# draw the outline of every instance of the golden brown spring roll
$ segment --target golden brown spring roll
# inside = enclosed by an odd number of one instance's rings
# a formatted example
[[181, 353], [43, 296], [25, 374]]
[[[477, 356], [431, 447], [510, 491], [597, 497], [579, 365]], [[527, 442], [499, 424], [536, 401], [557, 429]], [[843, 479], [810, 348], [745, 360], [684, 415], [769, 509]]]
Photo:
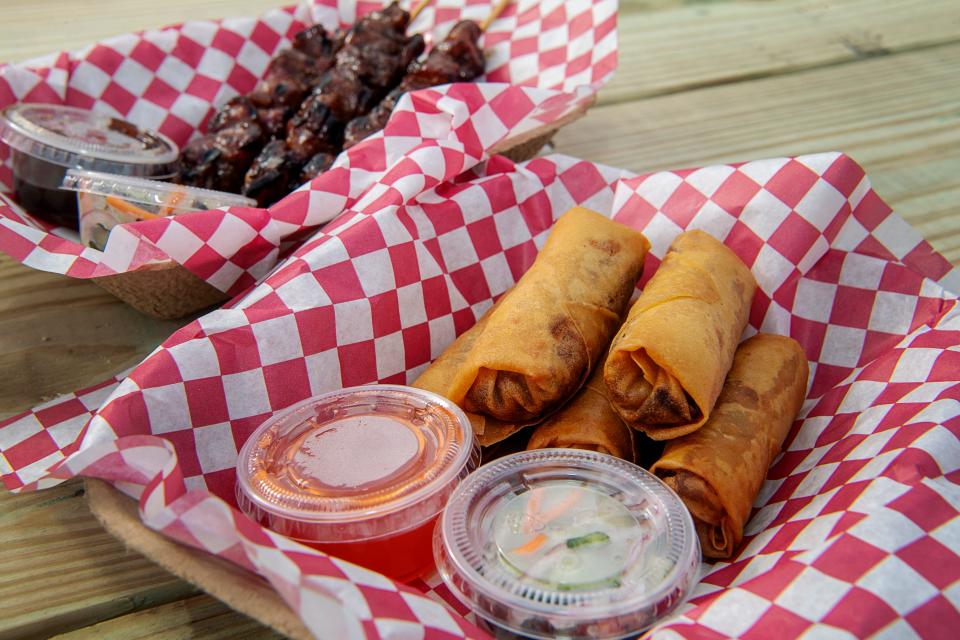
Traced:
[[615, 332], [638, 279], [649, 244], [642, 234], [589, 210], [575, 207], [559, 218], [533, 265], [477, 326], [464, 334], [412, 384], [441, 394], [484, 421], [477, 430], [501, 440], [525, 425], [534, 424], [561, 405], [583, 384]]
[[742, 539], [745, 525], [770, 465], [779, 452], [804, 399], [808, 375], [808, 363], [800, 345], [791, 338], [769, 334], [758, 334], [741, 344], [710, 419], [698, 431], [668, 442], [661, 458], [650, 469], [680, 495], [694, 519], [704, 557], [719, 559], [730, 558]]
[[656, 440], [675, 438], [699, 429], [708, 418], [731, 365], [736, 347], [747, 321], [756, 283], [749, 269], [731, 250], [705, 232], [696, 230], [683, 233], [676, 238], [662, 263], [630, 310], [628, 317], [614, 339], [604, 369], [604, 377], [613, 406], [627, 424]]
[[606, 387], [602, 378], [602, 367], [597, 367], [586, 384], [569, 403], [533, 430], [527, 446], [528, 450], [548, 448], [569, 448], [590, 450], [615, 456], [635, 463], [634, 431], [627, 426], [609, 404]]
[[[468, 366], [467, 359], [478, 337], [483, 331], [493, 310], [497, 308], [499, 302], [492, 307], [469, 329], [460, 335], [411, 385], [446, 396], [453, 372]], [[512, 423], [505, 423], [483, 415], [465, 411], [481, 445], [489, 446], [504, 440], [523, 426]]]

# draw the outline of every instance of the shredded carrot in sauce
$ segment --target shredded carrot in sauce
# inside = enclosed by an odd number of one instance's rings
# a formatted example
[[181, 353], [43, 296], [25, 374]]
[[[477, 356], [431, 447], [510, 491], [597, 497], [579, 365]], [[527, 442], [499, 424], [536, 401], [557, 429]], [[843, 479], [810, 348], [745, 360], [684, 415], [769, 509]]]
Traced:
[[172, 213], [179, 203], [186, 197], [186, 193], [183, 191], [174, 191], [168, 196], [159, 212], [159, 216], [167, 216]]
[[582, 492], [578, 490], [571, 490], [563, 499], [545, 512], [537, 516], [539, 520], [546, 523], [552, 521], [577, 504], [581, 498]]
[[162, 217], [156, 214], [150, 213], [135, 205], [115, 196], [106, 196], [106, 200], [107, 204], [116, 210], [133, 216], [142, 219], [150, 219]]
[[524, 532], [529, 534], [533, 532], [533, 523], [538, 517], [540, 507], [542, 500], [542, 492], [534, 490], [531, 494], [526, 506], [523, 523], [524, 527]]
[[542, 546], [547, 540], [547, 535], [540, 533], [526, 543], [513, 549], [513, 552], [521, 554], [529, 554], [533, 553]]

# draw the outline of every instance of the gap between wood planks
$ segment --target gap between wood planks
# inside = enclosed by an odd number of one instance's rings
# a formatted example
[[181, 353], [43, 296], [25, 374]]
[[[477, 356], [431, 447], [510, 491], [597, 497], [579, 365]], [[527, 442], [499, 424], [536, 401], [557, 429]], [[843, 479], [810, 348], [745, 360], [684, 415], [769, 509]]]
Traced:
[[50, 640], [178, 640], [185, 637], [185, 633], [189, 629], [189, 637], [201, 637], [207, 640], [237, 640], [241, 638], [269, 640], [280, 640], [283, 636], [247, 617], [235, 612], [226, 605], [208, 595], [203, 594], [110, 619], [92, 626], [53, 636]]
[[788, 76], [809, 71], [847, 65], [859, 62], [863, 60], [928, 50], [945, 45], [960, 43], [960, 38], [929, 43], [918, 44], [904, 47], [894, 51], [886, 50], [882, 52], [866, 54], [859, 54], [854, 57], [834, 60], [816, 64], [794, 66], [777, 70], [758, 71], [724, 78], [707, 79], [702, 81], [646, 92], [642, 92], [635, 96], [616, 96], [604, 100], [602, 90], [598, 102], [598, 106], [604, 106], [639, 100], [666, 96], [709, 88], [754, 81], [774, 77]]

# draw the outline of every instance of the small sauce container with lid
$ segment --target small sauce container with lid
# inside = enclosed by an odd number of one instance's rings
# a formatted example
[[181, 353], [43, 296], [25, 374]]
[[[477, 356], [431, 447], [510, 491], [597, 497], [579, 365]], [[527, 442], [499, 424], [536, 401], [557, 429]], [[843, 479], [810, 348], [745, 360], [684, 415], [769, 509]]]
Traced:
[[348, 388], [312, 398], [284, 409], [258, 428], [241, 448], [237, 466], [237, 498], [240, 509], [265, 526], [298, 541], [399, 580], [410, 580], [433, 570], [432, 535], [437, 518], [457, 484], [479, 463], [479, 451], [468, 419], [456, 405], [435, 394], [415, 388], [391, 385], [373, 385]]
[[162, 179], [173, 177], [179, 149], [170, 139], [159, 133], [142, 129], [126, 121], [75, 107], [46, 104], [24, 103], [9, 106], [0, 113], [0, 140], [10, 146], [15, 200], [30, 213], [54, 225], [78, 229], [76, 197], [60, 189], [67, 168], [82, 168], [114, 174]]
[[641, 632], [678, 607], [685, 600], [698, 578], [700, 551], [692, 519], [677, 495], [659, 480], [636, 465], [600, 453], [571, 449], [544, 449], [509, 455], [486, 465], [463, 481], [452, 495], [435, 531], [434, 552], [440, 576], [456, 597], [487, 622], [498, 637], [511, 634], [534, 638], [625, 638]]
[[256, 201], [240, 195], [146, 179], [70, 168], [63, 179], [62, 189], [76, 192], [81, 244], [103, 251], [111, 229], [118, 224], [153, 218], [168, 216], [190, 211], [217, 209], [224, 207], [256, 207]]

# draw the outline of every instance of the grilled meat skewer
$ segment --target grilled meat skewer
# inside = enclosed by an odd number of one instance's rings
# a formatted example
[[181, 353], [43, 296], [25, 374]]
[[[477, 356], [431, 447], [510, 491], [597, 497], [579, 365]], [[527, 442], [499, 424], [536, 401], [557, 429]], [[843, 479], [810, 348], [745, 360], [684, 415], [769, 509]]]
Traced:
[[481, 33], [479, 26], [473, 21], [465, 20], [456, 24], [442, 42], [432, 49], [424, 61], [415, 63], [398, 86], [394, 89], [371, 111], [350, 121], [346, 127], [343, 147], [348, 148], [384, 127], [401, 96], [406, 92], [449, 83], [472, 81], [484, 72], [485, 62], [483, 52], [478, 43]]
[[263, 78], [249, 96], [236, 96], [216, 111], [208, 123], [207, 134], [191, 142], [183, 149], [180, 159], [180, 172], [176, 181], [182, 184], [238, 193], [242, 189], [244, 175], [266, 142], [272, 137], [282, 133], [287, 121], [305, 96], [332, 64], [340, 39], [329, 37], [322, 26], [316, 25], [297, 34], [293, 41], [293, 48], [283, 51], [271, 61]]
[[410, 15], [394, 3], [383, 9], [369, 14], [356, 23], [346, 34], [336, 55], [334, 65], [324, 75], [287, 124], [284, 144], [269, 144], [253, 162], [244, 180], [243, 193], [256, 199], [261, 206], [266, 206], [277, 199], [277, 194], [286, 194], [305, 168], [311, 178], [320, 167], [326, 168], [341, 148], [344, 127], [352, 119], [367, 112], [397, 84], [409, 66], [423, 52], [424, 42], [420, 35], [409, 37], [405, 34]]

